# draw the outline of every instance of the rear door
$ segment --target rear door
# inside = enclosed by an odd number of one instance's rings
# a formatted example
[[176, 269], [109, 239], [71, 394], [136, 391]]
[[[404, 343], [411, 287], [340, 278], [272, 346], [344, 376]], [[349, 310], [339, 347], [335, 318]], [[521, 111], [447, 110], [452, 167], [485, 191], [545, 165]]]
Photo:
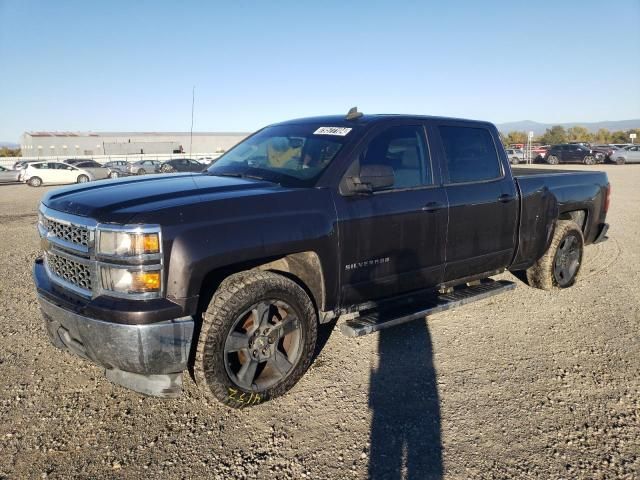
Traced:
[[508, 163], [499, 142], [497, 131], [490, 124], [449, 121], [441, 121], [434, 127], [438, 134], [434, 136], [438, 141], [438, 152], [441, 158], [445, 179], [445, 189], [449, 206], [449, 219], [446, 246], [446, 257], [444, 282], [447, 282], [501, 269], [509, 265], [515, 251], [516, 243], [518, 210], [517, 193]]
[[[446, 195], [440, 181], [439, 168], [434, 168], [425, 131], [425, 125], [420, 122], [404, 123], [379, 125], [369, 133], [354, 154], [335, 200], [339, 230], [342, 297], [342, 305], [350, 305], [391, 296], [436, 285], [442, 280], [447, 219]], [[388, 189], [368, 194], [345, 195], [343, 187], [349, 177], [358, 174], [360, 165], [389, 165], [394, 171], [395, 183]]]

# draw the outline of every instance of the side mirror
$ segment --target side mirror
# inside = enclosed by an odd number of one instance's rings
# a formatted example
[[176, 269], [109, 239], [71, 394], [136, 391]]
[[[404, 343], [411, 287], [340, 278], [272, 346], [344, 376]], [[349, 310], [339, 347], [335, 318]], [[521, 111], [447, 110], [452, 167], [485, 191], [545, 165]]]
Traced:
[[360, 169], [359, 176], [348, 177], [348, 184], [350, 192], [355, 193], [370, 193], [388, 188], [393, 186], [395, 182], [395, 178], [393, 170], [390, 166], [384, 165], [363, 165]]

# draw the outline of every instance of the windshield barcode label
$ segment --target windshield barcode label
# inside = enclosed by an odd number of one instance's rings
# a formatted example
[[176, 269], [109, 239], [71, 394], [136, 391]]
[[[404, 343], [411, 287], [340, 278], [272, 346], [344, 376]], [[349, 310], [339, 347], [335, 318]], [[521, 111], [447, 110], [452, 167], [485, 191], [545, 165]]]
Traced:
[[313, 134], [320, 135], [325, 135], [346, 136], [353, 128], [344, 127], [319, 127]]

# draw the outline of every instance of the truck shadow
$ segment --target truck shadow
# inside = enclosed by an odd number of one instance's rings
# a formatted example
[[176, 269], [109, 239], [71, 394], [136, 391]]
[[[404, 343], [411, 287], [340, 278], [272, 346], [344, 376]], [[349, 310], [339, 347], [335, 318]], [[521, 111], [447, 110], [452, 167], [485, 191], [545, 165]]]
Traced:
[[370, 460], [368, 473], [370, 479], [432, 479], [441, 478], [443, 473], [439, 398], [437, 387], [430, 334], [425, 321], [418, 320], [413, 322], [380, 331], [378, 339], [378, 367], [371, 370], [369, 401], [372, 416]]

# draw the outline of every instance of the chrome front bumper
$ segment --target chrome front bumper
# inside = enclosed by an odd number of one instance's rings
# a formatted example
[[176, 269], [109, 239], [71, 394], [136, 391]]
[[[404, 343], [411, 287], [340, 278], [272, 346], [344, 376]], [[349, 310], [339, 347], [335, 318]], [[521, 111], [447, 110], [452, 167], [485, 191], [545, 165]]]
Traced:
[[141, 325], [133, 325], [113, 323], [86, 317], [62, 308], [39, 295], [38, 299], [44, 316], [46, 329], [53, 344], [59, 348], [68, 350], [105, 368], [107, 378], [114, 382], [145, 394], [168, 397], [178, 396], [181, 391], [182, 371], [187, 367], [194, 330], [194, 322], [191, 316], [173, 320]]

